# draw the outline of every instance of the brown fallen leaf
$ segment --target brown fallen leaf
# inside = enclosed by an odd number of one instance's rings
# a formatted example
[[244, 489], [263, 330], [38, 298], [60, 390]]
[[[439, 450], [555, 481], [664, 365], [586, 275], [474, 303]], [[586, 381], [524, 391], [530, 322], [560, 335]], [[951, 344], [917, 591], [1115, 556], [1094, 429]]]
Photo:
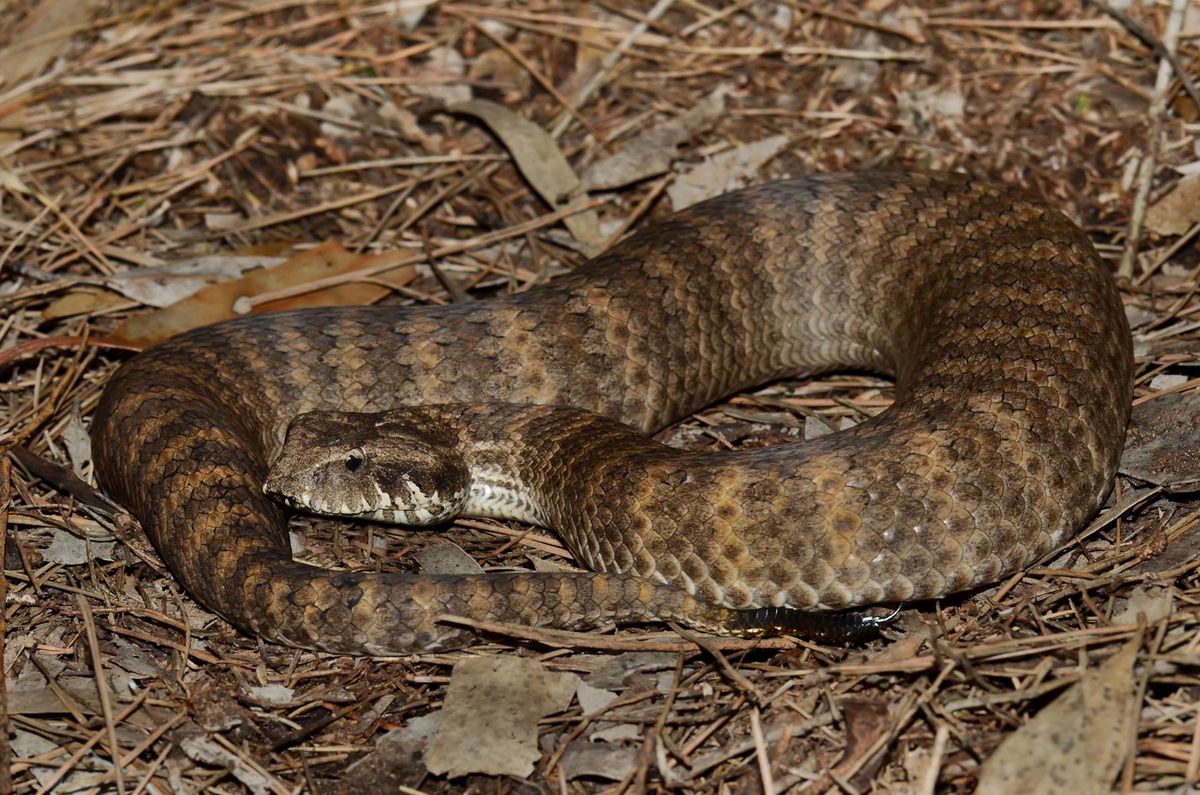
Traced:
[[919, 651], [928, 638], [926, 634], [918, 633], [912, 633], [887, 645], [879, 652], [868, 657], [867, 662], [878, 664], [890, 664], [912, 659]]
[[82, 21], [90, 18], [94, 8], [99, 6], [98, 0], [41, 0], [11, 34], [9, 39], [0, 50], [0, 85], [10, 86], [39, 72], [56, 57], [61, 54], [72, 41], [70, 34], [76, 30]]
[[[471, 116], [486, 124], [510, 152], [517, 167], [542, 198], [554, 209], [572, 204], [583, 199], [584, 193], [579, 179], [552, 137], [538, 125], [497, 104], [483, 100], [473, 100], [448, 106], [447, 109], [455, 113]], [[563, 222], [587, 255], [598, 253], [606, 240], [600, 229], [598, 216], [593, 209], [567, 217]]]
[[525, 777], [531, 773], [540, 754], [537, 742], [537, 723], [544, 716], [566, 709], [575, 693], [579, 680], [575, 674], [550, 672], [537, 660], [514, 657], [483, 656], [466, 659], [454, 665], [438, 729], [425, 758], [425, 765], [430, 772], [455, 777], [476, 773]]
[[1115, 612], [1112, 619], [1113, 624], [1137, 625], [1141, 618], [1151, 625], [1172, 615], [1174, 606], [1174, 594], [1172, 588], [1155, 588], [1148, 591], [1141, 587], [1136, 587], [1125, 601], [1124, 605]]
[[430, 50], [419, 74], [413, 76], [408, 89], [414, 93], [422, 95], [446, 104], [469, 101], [472, 96], [472, 87], [462, 79], [466, 74], [465, 62], [461, 53], [449, 46], [439, 46]]
[[92, 286], [82, 286], [71, 291], [51, 303], [42, 313], [43, 320], [52, 320], [80, 314], [92, 314], [128, 304], [130, 299], [144, 306], [165, 307], [182, 300], [208, 285], [224, 280], [238, 277], [251, 268], [270, 266], [280, 263], [280, 259], [276, 257], [244, 256], [205, 256], [159, 266], [131, 268], [104, 279], [104, 287], [111, 292]]
[[[612, 45], [608, 30], [583, 24], [578, 30], [578, 38], [575, 50], [574, 71], [565, 79], [560, 87], [561, 92], [567, 96], [576, 97], [578, 91], [589, 82], [602, 67], [605, 58], [611, 50]], [[605, 15], [598, 7], [581, 3], [575, 13], [582, 19], [607, 22], [624, 27], [626, 33], [633, 23], [626, 23], [622, 18]]]
[[1133, 407], [1130, 427], [1120, 466], [1120, 472], [1133, 478], [1160, 486], [1169, 491], [1193, 491], [1200, 485], [1200, 408], [1200, 394], [1193, 392], [1180, 392], [1157, 397]]
[[421, 760], [440, 719], [440, 712], [412, 718], [403, 726], [390, 732], [377, 741], [373, 750], [349, 766], [339, 780], [337, 791], [343, 795], [368, 794], [387, 792], [416, 791], [408, 788], [417, 787], [427, 774]]
[[[839, 772], [852, 770], [858, 765], [863, 755], [869, 753], [881, 736], [889, 731], [891, 723], [888, 705], [879, 701], [863, 699], [845, 699], [839, 705], [845, 717], [846, 731], [846, 744], [842, 758], [836, 768]], [[859, 768], [850, 782], [857, 787], [864, 788], [868, 786], [872, 777], [883, 761], [883, 755], [878, 755]]]
[[502, 91], [506, 101], [516, 104], [529, 94], [532, 83], [532, 79], [527, 71], [502, 48], [497, 47], [480, 53], [474, 60], [468, 70], [467, 77], [474, 84], [486, 83], [495, 89]]
[[130, 305], [130, 300], [118, 294], [94, 287], [81, 287], [72, 290], [51, 302], [41, 314], [42, 321], [51, 321], [86, 314], [96, 314], [119, 307]]
[[708, 159], [675, 179], [667, 191], [675, 210], [683, 209], [698, 202], [743, 186], [747, 181], [755, 176], [763, 165], [784, 149], [790, 143], [787, 135], [776, 135], [723, 152]]
[[[370, 267], [393, 255], [362, 256], [348, 252], [336, 242], [331, 241], [292, 257], [275, 267], [253, 269], [238, 279], [212, 285], [198, 291], [189, 297], [156, 312], [135, 316], [118, 328], [107, 341], [140, 348], [190, 329], [238, 316], [233, 307], [238, 299], [263, 294]], [[304, 293], [290, 298], [254, 305], [255, 314], [304, 307], [372, 304], [389, 293], [389, 288], [379, 284], [359, 282], [348, 283]], [[416, 278], [415, 268], [403, 265], [374, 276], [373, 280], [397, 286], [406, 285]]]
[[1088, 672], [1025, 725], [1007, 738], [982, 766], [976, 795], [1034, 795], [1107, 793], [1130, 748], [1129, 725], [1133, 685], [1133, 668], [1141, 638], [1135, 638], [1110, 659]]
[[459, 546], [451, 542], [427, 547], [416, 553], [416, 558], [424, 572], [428, 574], [449, 575], [482, 574], [483, 570], [475, 560]]
[[49, 715], [70, 714], [72, 709], [91, 715], [101, 715], [102, 712], [94, 683], [65, 685], [60, 684], [58, 690], [48, 687], [26, 690], [14, 690], [7, 695], [8, 714], [12, 716], [23, 715]]
[[633, 746], [608, 743], [575, 742], [563, 755], [561, 763], [565, 775], [568, 780], [587, 777], [615, 781], [620, 781], [630, 775], [637, 765], [640, 749]]
[[1147, 210], [1145, 218], [1146, 228], [1158, 235], [1181, 235], [1188, 231], [1192, 225], [1200, 221], [1200, 173], [1182, 179], [1175, 187]]
[[727, 88], [720, 86], [686, 113], [637, 135], [611, 156], [597, 162], [588, 168], [583, 177], [584, 188], [589, 191], [615, 189], [666, 172], [678, 154], [678, 147], [716, 121], [725, 112], [725, 97]]

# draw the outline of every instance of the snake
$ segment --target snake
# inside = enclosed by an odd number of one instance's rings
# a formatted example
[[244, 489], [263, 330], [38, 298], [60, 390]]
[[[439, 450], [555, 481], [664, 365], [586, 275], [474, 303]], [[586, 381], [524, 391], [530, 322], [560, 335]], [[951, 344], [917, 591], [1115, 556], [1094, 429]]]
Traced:
[[[295, 647], [347, 654], [402, 655], [464, 646], [495, 623], [582, 629], [615, 623], [673, 621], [707, 631], [752, 627], [765, 616], [935, 599], [986, 585], [1028, 567], [1066, 542], [1098, 511], [1112, 489], [1130, 410], [1133, 364], [1130, 332], [1114, 280], [1082, 228], [1024, 188], [954, 174], [880, 170], [805, 176], [732, 191], [649, 223], [570, 272], [531, 287], [451, 304], [319, 308], [241, 317], [171, 337], [127, 360], [110, 376], [93, 416], [93, 450], [98, 483], [137, 518], [170, 571], [196, 600], [244, 632]], [[310, 412], [404, 412], [426, 433], [414, 447], [449, 445], [489, 423], [517, 446], [499, 455], [526, 459], [516, 479], [563, 478], [554, 498], [519, 492], [509, 471], [453, 491], [491, 488], [525, 520], [563, 523], [564, 541], [590, 571], [500, 571], [471, 575], [322, 568], [293, 560], [288, 530], [293, 508], [264, 490], [294, 418]], [[869, 371], [894, 378], [894, 402], [885, 410], [841, 431], [797, 443], [713, 453], [672, 451], [641, 438], [741, 390], [828, 371]], [[407, 468], [407, 483], [432, 494], [446, 473]], [[490, 401], [550, 409], [478, 409]]]

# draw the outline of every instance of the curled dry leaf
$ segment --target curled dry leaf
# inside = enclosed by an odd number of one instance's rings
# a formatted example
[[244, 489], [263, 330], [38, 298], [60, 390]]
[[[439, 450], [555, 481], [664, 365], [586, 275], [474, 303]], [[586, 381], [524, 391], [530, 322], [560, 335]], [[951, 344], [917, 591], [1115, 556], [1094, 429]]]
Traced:
[[540, 755], [537, 743], [537, 724], [542, 717], [566, 709], [574, 695], [579, 679], [575, 674], [549, 672], [536, 660], [512, 657], [485, 656], [466, 659], [454, 665], [439, 726], [424, 762], [430, 772], [456, 777], [473, 773], [527, 777]]
[[[541, 197], [555, 210], [584, 198], [579, 179], [552, 137], [538, 125], [497, 104], [481, 99], [448, 106], [449, 111], [473, 117], [483, 122], [501, 141], [511, 154], [517, 167]], [[605, 240], [595, 210], [588, 210], [567, 217], [563, 222], [587, 255], [598, 253]]]
[[264, 706], [291, 705], [295, 697], [295, 689], [278, 683], [272, 683], [267, 685], [251, 687], [247, 690], [247, 699], [252, 702]]
[[611, 156], [597, 162], [588, 168], [583, 177], [584, 188], [589, 191], [615, 189], [666, 172], [678, 154], [678, 147], [715, 122], [725, 111], [726, 86], [719, 86], [692, 109], [679, 117], [640, 133]]
[[982, 767], [976, 795], [1049, 795], [1061, 793], [1107, 793], [1130, 748], [1129, 724], [1133, 695], [1133, 667], [1140, 642], [1136, 639], [1127, 644], [1114, 656], [1083, 676], [1024, 726], [1008, 737]]
[[[103, 285], [119, 295], [86, 285], [76, 288], [50, 303], [42, 313], [42, 319], [48, 321], [84, 314], [97, 313], [126, 304], [126, 298], [144, 305], [161, 308], [183, 300], [207, 286], [223, 280], [237, 278], [249, 269], [273, 266], [283, 261], [278, 257], [254, 256], [204, 256], [163, 265], [127, 269], [105, 279]], [[241, 215], [229, 214], [239, 225], [244, 221]]]
[[[367, 268], [379, 263], [380, 257], [354, 255], [331, 241], [299, 254], [274, 267], [253, 269], [238, 279], [207, 286], [185, 299], [155, 312], [134, 316], [115, 331], [109, 341], [140, 348], [190, 329], [235, 317], [234, 304], [240, 298], [268, 293]], [[390, 289], [380, 284], [358, 282], [342, 284], [259, 305], [254, 308], [255, 314], [304, 307], [370, 304], [387, 295]], [[416, 278], [415, 268], [403, 265], [374, 276], [373, 281], [402, 286]]]
[[789, 141], [787, 135], [776, 135], [714, 156], [677, 178], [667, 190], [674, 209], [679, 210], [703, 200], [743, 186], [758, 173], [762, 166], [786, 147]]

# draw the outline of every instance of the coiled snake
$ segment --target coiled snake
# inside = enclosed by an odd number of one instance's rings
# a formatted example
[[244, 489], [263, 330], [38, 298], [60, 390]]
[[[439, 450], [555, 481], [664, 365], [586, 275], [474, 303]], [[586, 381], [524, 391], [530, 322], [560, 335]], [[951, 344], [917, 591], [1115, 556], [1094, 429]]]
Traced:
[[[535, 289], [468, 304], [312, 310], [244, 318], [175, 337], [130, 360], [111, 378], [94, 417], [94, 450], [100, 482], [140, 520], [169, 567], [193, 596], [245, 631], [295, 646], [350, 653], [397, 654], [462, 644], [472, 635], [438, 615], [585, 628], [609, 620], [681, 619], [709, 629], [741, 620], [734, 609], [763, 605], [826, 608], [937, 597], [997, 579], [1027, 565], [1069, 537], [1102, 504], [1116, 472], [1131, 398], [1132, 345], [1122, 306], [1105, 267], [1077, 225], [1020, 191], [955, 176], [865, 172], [774, 182], [704, 202], [641, 231], [572, 273]], [[293, 415], [317, 409], [375, 411], [399, 406], [497, 400], [584, 408], [651, 432], [737, 390], [789, 376], [834, 368], [868, 369], [895, 375], [897, 400], [889, 410], [846, 431], [801, 444], [720, 456], [719, 464], [689, 469], [689, 457], [636, 457], [602, 433], [551, 438], [605, 478], [573, 482], [570, 499], [595, 506], [585, 522], [565, 529], [573, 552], [601, 573], [559, 574], [520, 572], [468, 577], [321, 570], [291, 561], [284, 509], [263, 494], [264, 479]]]

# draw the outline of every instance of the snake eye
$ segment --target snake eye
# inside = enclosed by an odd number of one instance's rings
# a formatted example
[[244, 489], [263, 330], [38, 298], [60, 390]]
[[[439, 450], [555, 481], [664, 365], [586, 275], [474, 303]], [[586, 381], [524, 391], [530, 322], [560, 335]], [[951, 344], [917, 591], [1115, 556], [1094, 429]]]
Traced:
[[347, 470], [353, 473], [359, 469], [363, 462], [363, 457], [358, 452], [350, 452], [345, 459], [345, 466]]

